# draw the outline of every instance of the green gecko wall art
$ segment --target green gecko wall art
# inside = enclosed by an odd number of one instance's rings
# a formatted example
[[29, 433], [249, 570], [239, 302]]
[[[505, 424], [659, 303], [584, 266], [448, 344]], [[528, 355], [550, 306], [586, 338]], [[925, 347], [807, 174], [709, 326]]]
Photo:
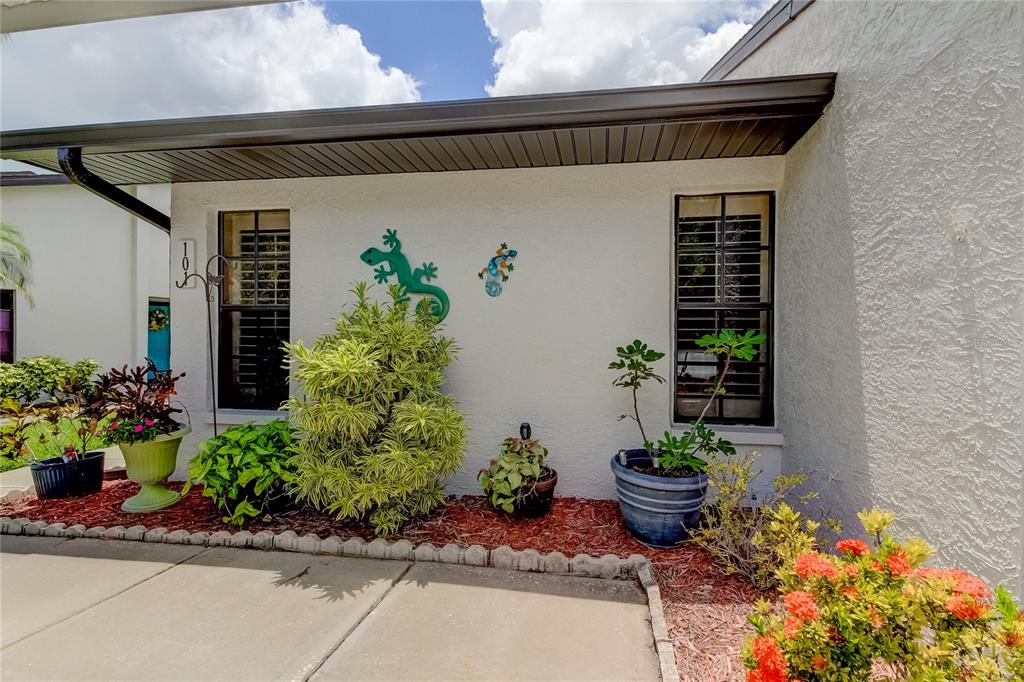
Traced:
[[374, 278], [379, 283], [384, 283], [392, 276], [396, 276], [398, 284], [404, 288], [406, 294], [417, 294], [432, 297], [429, 310], [439, 321], [443, 321], [449, 312], [449, 300], [446, 292], [439, 287], [425, 283], [436, 277], [437, 269], [433, 262], [425, 263], [419, 268], [412, 270], [406, 255], [401, 252], [401, 244], [395, 229], [386, 229], [383, 239], [383, 245], [391, 250], [386, 251], [373, 247], [366, 249], [359, 258], [369, 266], [379, 266], [374, 269]]

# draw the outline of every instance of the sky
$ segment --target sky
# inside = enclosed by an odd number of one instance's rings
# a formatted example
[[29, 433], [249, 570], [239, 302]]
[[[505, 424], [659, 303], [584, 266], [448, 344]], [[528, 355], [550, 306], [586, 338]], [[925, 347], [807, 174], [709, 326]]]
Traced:
[[682, 2], [571, 2], [551, 0], [415, 1], [301, 1], [41, 30], [6, 35], [0, 43], [0, 129], [7, 130], [132, 120], [502, 96], [696, 81], [773, 2], [769, 0], [690, 0]]

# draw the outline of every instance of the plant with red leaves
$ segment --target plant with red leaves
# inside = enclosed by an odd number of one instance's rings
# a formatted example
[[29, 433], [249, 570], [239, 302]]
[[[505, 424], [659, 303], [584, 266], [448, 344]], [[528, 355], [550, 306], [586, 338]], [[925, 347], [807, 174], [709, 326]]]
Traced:
[[93, 411], [105, 411], [113, 415], [114, 419], [108, 428], [108, 439], [115, 443], [134, 443], [151, 441], [158, 436], [179, 430], [182, 426], [174, 417], [183, 411], [171, 405], [172, 398], [176, 395], [176, 384], [185, 374], [174, 375], [171, 371], [161, 372], [148, 357], [145, 365], [129, 370], [126, 365], [120, 370], [114, 368], [98, 376], [92, 407]]

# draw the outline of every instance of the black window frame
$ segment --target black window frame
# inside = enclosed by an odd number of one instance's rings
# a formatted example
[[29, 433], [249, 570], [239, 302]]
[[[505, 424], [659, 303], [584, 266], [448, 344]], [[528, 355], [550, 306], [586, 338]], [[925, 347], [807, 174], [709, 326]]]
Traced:
[[[10, 341], [10, 356], [6, 359], [0, 352], [0, 362], [7, 363], [13, 363], [17, 357], [16, 340], [17, 316], [17, 290], [5, 288], [0, 290], [0, 294], [10, 297], [11, 326], [9, 331], [11, 336]], [[0, 307], [0, 309], [7, 310], [7, 308]]]
[[[231, 374], [235, 355], [226, 335], [221, 332], [225, 329], [225, 319], [231, 312], [282, 312], [287, 313], [289, 337], [291, 332], [290, 308], [291, 298], [291, 210], [287, 208], [269, 209], [240, 209], [222, 210], [218, 212], [218, 252], [230, 265], [249, 260], [253, 262], [254, 279], [253, 304], [226, 304], [224, 300], [226, 279], [222, 279], [218, 299], [218, 329], [217, 408], [231, 410], [280, 411], [280, 405], [288, 396], [287, 372], [282, 373], [284, 378], [280, 386], [280, 395], [263, 402], [257, 395], [254, 405], [239, 402], [240, 392]], [[287, 212], [289, 220], [289, 247], [288, 252], [289, 274], [289, 304], [259, 304], [259, 234], [260, 214]], [[256, 247], [252, 257], [230, 256], [224, 252], [224, 224], [226, 215], [252, 213], [254, 217], [254, 232]], [[218, 273], [223, 278], [226, 274], [224, 260], [218, 259]], [[282, 365], [284, 360], [284, 354], [282, 350]]]
[[[673, 425], [692, 423], [696, 418], [679, 415], [677, 403], [679, 392], [679, 318], [686, 311], [694, 310], [715, 311], [716, 330], [723, 329], [722, 316], [733, 311], [754, 310], [765, 313], [766, 342], [761, 347], [761, 359], [752, 362], [765, 369], [764, 385], [760, 417], [724, 417], [724, 406], [730, 395], [717, 397], [717, 415], [706, 417], [704, 421], [709, 424], [729, 426], [756, 426], [775, 427], [774, 393], [775, 281], [775, 263], [776, 193], [773, 189], [752, 191], [728, 192], [677, 193], [673, 195], [672, 256], [672, 386], [671, 414]], [[730, 251], [737, 252], [758, 250], [767, 254], [767, 302], [727, 302], [723, 300], [726, 273], [724, 254]], [[754, 247], [747, 245], [730, 249], [726, 244], [727, 214], [726, 199], [731, 196], [768, 196], [767, 242]], [[683, 252], [714, 252], [722, 257], [715, 287], [716, 299], [715, 303], [679, 303], [679, 255]], [[720, 199], [719, 232], [715, 246], [682, 247], [679, 242], [680, 206], [682, 199], [716, 198]], [[724, 358], [718, 357], [716, 362], [688, 361], [688, 365], [715, 366], [719, 375], [724, 367]]]

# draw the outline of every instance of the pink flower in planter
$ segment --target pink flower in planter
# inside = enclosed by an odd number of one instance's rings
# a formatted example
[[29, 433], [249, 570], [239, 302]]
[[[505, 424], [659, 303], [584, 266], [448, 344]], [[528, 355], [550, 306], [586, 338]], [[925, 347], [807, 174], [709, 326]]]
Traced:
[[142, 424], [141, 424], [134, 426], [134, 432], [139, 433], [143, 431], [144, 427]]
[[153, 426], [154, 424], [155, 423], [151, 420], [146, 420], [145, 423], [146, 426], [149, 427]]

